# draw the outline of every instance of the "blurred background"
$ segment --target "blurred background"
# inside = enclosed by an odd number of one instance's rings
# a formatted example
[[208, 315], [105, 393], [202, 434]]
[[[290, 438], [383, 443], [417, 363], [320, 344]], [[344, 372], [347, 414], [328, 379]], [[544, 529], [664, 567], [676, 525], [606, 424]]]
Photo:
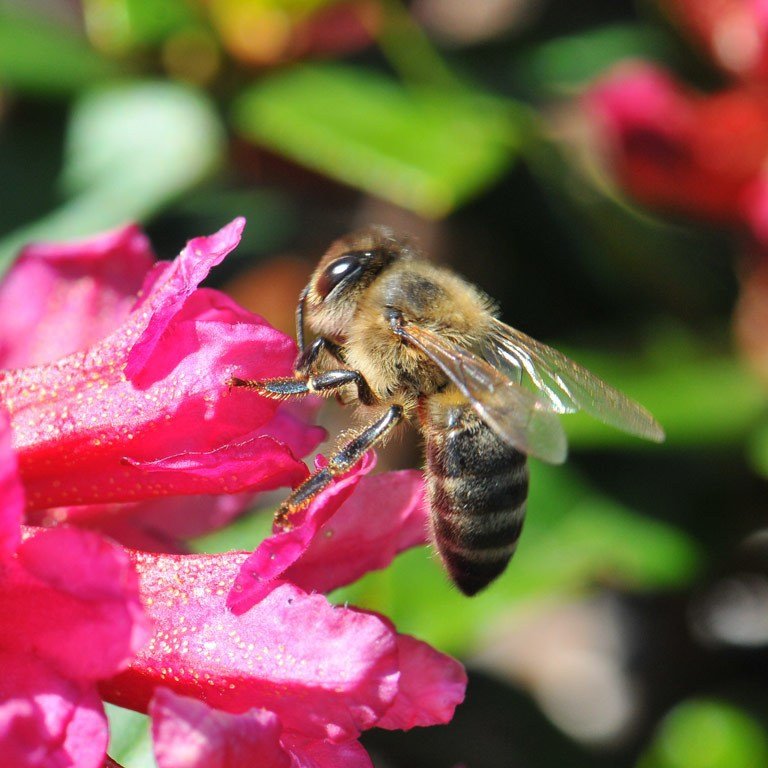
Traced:
[[[463, 659], [471, 673], [467, 699], [450, 726], [406, 733], [371, 731], [362, 739], [378, 768], [624, 768], [755, 768], [768, 765], [768, 235], [768, 3], [754, 0], [159, 0], [0, 0], [0, 258], [4, 269], [24, 242], [87, 235], [134, 219], [146, 226], [161, 258], [171, 258], [190, 236], [211, 232], [238, 214], [249, 219], [243, 244], [214, 276], [213, 283], [290, 334], [297, 294], [329, 241], [361, 224], [384, 223], [415, 236], [432, 258], [456, 268], [499, 300], [505, 321], [566, 352], [649, 408], [668, 431], [665, 445], [646, 444], [578, 416], [565, 418], [572, 453], [568, 464], [554, 469], [533, 461], [528, 520], [517, 556], [503, 578], [471, 601], [451, 589], [433, 555], [422, 549], [405, 553], [390, 567], [333, 596], [389, 614], [400, 627]], [[112, 756], [130, 768], [152, 765], [142, 717], [114, 709]], [[195, 545], [206, 551], [253, 547], [268, 526], [267, 514], [251, 516]], [[409, 435], [384, 453], [380, 467], [420, 466], [419, 442]], [[347, 415], [330, 404], [321, 417], [333, 431]]]

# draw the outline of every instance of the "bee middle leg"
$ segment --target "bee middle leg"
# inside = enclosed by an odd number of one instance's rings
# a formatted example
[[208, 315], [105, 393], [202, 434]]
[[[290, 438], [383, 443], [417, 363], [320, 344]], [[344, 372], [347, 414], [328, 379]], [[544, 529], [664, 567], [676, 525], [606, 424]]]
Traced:
[[295, 489], [291, 494], [280, 506], [275, 515], [275, 523], [284, 530], [289, 530], [291, 526], [290, 520], [291, 516], [306, 506], [339, 475], [343, 474], [354, 466], [370, 448], [385, 438], [403, 420], [404, 410], [401, 405], [392, 405], [383, 416], [354, 436], [329, 459], [327, 466], [317, 471]]

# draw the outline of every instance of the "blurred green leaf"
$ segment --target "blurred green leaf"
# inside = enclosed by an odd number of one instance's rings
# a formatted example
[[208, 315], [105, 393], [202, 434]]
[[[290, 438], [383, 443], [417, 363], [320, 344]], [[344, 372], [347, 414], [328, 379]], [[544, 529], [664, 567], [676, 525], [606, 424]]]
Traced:
[[768, 422], [764, 421], [757, 426], [757, 427], [751, 436], [748, 448], [748, 454], [753, 468], [764, 477], [768, 478]]
[[[693, 342], [674, 341], [665, 336], [658, 341], [659, 356], [656, 360], [646, 356], [632, 360], [622, 357], [601, 356], [591, 351], [568, 351], [569, 355], [605, 380], [648, 408], [665, 429], [668, 446], [697, 446], [728, 443], [746, 439], [766, 410], [768, 398], [762, 384], [735, 358], [693, 347]], [[658, 451], [659, 446], [612, 429], [582, 414], [564, 417], [570, 445], [577, 447], [587, 447], [619, 445]]]
[[755, 768], [768, 765], [768, 736], [763, 728], [752, 718], [741, 710], [727, 703], [713, 700], [693, 700], [679, 705], [665, 718], [657, 732], [651, 747], [638, 763], [638, 768]]
[[296, 207], [290, 197], [278, 188], [264, 187], [253, 187], [233, 189], [225, 184], [209, 184], [182, 197], [163, 213], [175, 217], [189, 218], [201, 232], [214, 231], [221, 223], [236, 214], [246, 217], [247, 223], [239, 248], [228, 258], [228, 262], [239, 259], [253, 259], [254, 255], [266, 256], [288, 247], [301, 225]]
[[43, 21], [29, 14], [14, 13], [0, 4], [0, 86], [45, 95], [68, 95], [73, 92], [117, 76], [120, 72], [115, 65], [103, 58], [92, 49], [86, 39], [77, 35], [63, 25], [57, 26]]
[[112, 4], [118, 8], [113, 17], [125, 20], [126, 28], [123, 32], [124, 38], [132, 44], [147, 44], [160, 42], [177, 28], [196, 22], [197, 14], [194, 5], [184, 0], [112, 0]]
[[223, 153], [223, 130], [214, 107], [202, 93], [178, 84], [150, 82], [88, 92], [76, 103], [71, 116], [62, 181], [68, 199], [58, 209], [34, 223], [16, 231], [0, 240], [0, 264], [5, 268], [25, 242], [80, 237], [130, 221], [146, 219], [169, 201], [195, 185], [216, 167]]
[[435, 556], [421, 548], [402, 554], [387, 570], [372, 574], [334, 594], [334, 601], [348, 601], [389, 615], [402, 631], [412, 633], [451, 653], [466, 654], [485, 623], [498, 611], [506, 611], [534, 599], [582, 593], [599, 579], [631, 588], [644, 589], [670, 588], [689, 582], [699, 566], [699, 550], [687, 536], [672, 527], [629, 510], [585, 485], [575, 473], [563, 467], [553, 468], [534, 462], [532, 466], [528, 514], [525, 529], [517, 552], [505, 574], [486, 591], [469, 600], [451, 587]]
[[148, 716], [139, 713], [108, 704], [104, 705], [109, 720], [110, 738], [108, 752], [110, 756], [125, 768], [157, 768], [154, 758]]
[[272, 527], [272, 512], [246, 515], [236, 520], [227, 527], [198, 538], [192, 542], [193, 550], [199, 552], [214, 553], [255, 549], [259, 543], [271, 533]]
[[522, 117], [511, 105], [464, 89], [410, 88], [373, 71], [337, 65], [303, 66], [268, 77], [249, 88], [235, 103], [234, 124], [243, 136], [314, 170], [387, 199], [426, 216], [441, 217], [494, 180], [509, 164], [521, 139]]
[[670, 47], [668, 39], [656, 28], [634, 24], [626, 24], [592, 28], [576, 34], [550, 40], [524, 51], [513, 63], [513, 77], [526, 91], [541, 95], [573, 92], [600, 75], [616, 63], [629, 58], [660, 59], [668, 58]]

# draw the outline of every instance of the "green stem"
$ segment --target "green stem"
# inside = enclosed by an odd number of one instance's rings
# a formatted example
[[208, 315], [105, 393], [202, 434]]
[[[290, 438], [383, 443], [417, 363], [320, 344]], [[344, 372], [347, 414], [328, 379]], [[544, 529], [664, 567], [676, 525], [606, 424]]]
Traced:
[[385, 16], [384, 25], [378, 37], [378, 42], [383, 54], [405, 82], [411, 81], [449, 88], [464, 88], [466, 84], [447, 64], [423, 30], [400, 0], [383, 0], [382, 5]]

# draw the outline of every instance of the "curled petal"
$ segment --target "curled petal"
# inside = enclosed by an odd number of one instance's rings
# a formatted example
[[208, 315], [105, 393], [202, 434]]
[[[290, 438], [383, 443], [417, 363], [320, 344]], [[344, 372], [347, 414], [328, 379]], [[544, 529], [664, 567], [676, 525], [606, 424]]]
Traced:
[[0, 615], [8, 618], [0, 635], [0, 648], [19, 653], [30, 653], [45, 660], [61, 674], [75, 679], [93, 681], [111, 676], [121, 669], [149, 637], [149, 624], [140, 603], [136, 578], [132, 565], [123, 550], [93, 533], [64, 528], [32, 532], [19, 546], [16, 557], [4, 563], [0, 585]]
[[355, 581], [369, 571], [385, 568], [400, 551], [426, 543], [427, 537], [426, 505], [422, 472], [406, 470], [362, 478], [348, 499], [319, 530], [298, 560], [287, 571], [284, 577], [305, 589], [326, 592]]
[[256, 766], [267, 768], [291, 768], [291, 759], [280, 743], [281, 725], [277, 716], [270, 711], [253, 709], [240, 714], [232, 714], [216, 710], [195, 699], [178, 695], [163, 687], [156, 691], [149, 708], [152, 719], [152, 733], [158, 768], [252, 768]]
[[332, 606], [321, 595], [310, 595], [285, 582], [245, 613], [236, 616], [226, 608], [226, 592], [247, 554], [179, 556], [132, 553], [140, 578], [142, 599], [155, 625], [155, 634], [126, 671], [101, 687], [105, 694], [117, 704], [145, 711], [156, 687], [161, 686], [203, 700], [220, 710], [239, 714], [253, 708], [266, 708], [278, 715], [284, 728], [317, 739], [345, 740], [356, 737], [362, 729], [371, 727], [391, 704], [397, 691], [397, 648], [393, 633], [379, 618]]
[[288, 568], [298, 561], [307, 550], [322, 526], [350, 496], [360, 481], [375, 466], [375, 453], [369, 452], [349, 473], [337, 479], [304, 510], [299, 511], [292, 522], [294, 527], [287, 531], [280, 531], [265, 539], [243, 565], [228, 598], [228, 605], [236, 614], [245, 611], [268, 594]]
[[113, 331], [126, 318], [147, 273], [155, 259], [147, 239], [134, 224], [78, 242], [31, 245], [24, 249], [0, 284], [0, 368], [12, 368], [47, 363], [93, 344]]
[[244, 218], [237, 218], [210, 237], [199, 237], [190, 241], [178, 257], [153, 284], [146, 302], [152, 309], [151, 318], [130, 351], [125, 370], [126, 376], [137, 384], [140, 378], [145, 386], [152, 381], [152, 375], [144, 369], [156, 346], [172, 319], [206, 276], [212, 267], [220, 263], [239, 243], [245, 223]]
[[398, 729], [407, 730], [416, 726], [428, 726], [449, 723], [453, 717], [456, 708], [464, 699], [467, 682], [467, 676], [461, 664], [450, 657], [437, 651], [427, 644], [407, 635], [398, 635], [401, 674], [397, 698], [376, 727], [392, 730]]
[[101, 768], [104, 760], [108, 737], [107, 723], [101, 702], [95, 687], [63, 678], [38, 659], [26, 654], [0, 652], [0, 669], [4, 670], [0, 678], [0, 751], [3, 766], [15, 768]]

